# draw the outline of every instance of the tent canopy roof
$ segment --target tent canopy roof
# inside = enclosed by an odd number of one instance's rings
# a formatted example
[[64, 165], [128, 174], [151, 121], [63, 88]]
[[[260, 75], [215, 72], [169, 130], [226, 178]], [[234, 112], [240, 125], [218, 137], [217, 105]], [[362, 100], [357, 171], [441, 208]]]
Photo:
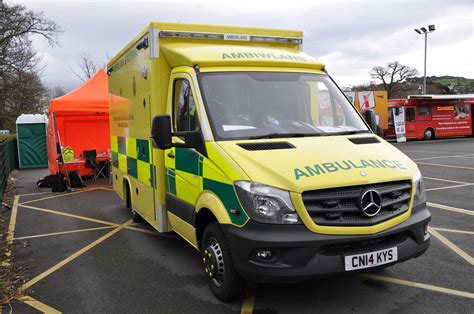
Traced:
[[91, 78], [76, 89], [65, 95], [51, 100], [49, 109], [50, 113], [88, 113], [92, 114], [101, 113], [109, 113], [109, 107], [108, 78], [104, 70], [101, 69], [95, 76]]

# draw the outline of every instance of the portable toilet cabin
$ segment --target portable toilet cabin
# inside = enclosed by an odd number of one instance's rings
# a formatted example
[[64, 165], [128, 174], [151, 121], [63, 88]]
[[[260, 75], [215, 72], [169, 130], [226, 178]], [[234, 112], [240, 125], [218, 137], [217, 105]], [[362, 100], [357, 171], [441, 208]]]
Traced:
[[37, 168], [43, 168], [48, 167], [47, 146], [46, 142], [47, 134], [46, 132], [47, 128], [47, 116], [42, 114], [21, 114], [16, 121], [17, 145], [18, 149], [19, 169]]

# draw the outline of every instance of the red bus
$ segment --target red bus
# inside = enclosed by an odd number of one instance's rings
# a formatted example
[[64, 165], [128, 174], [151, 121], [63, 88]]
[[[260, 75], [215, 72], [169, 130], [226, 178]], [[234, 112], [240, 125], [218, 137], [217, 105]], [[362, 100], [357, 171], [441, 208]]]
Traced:
[[408, 99], [396, 99], [388, 100], [388, 128], [385, 133], [386, 137], [391, 138], [396, 138], [394, 127], [393, 118], [394, 111], [398, 113], [398, 108], [404, 107], [406, 139], [431, 139], [435, 138], [473, 135], [473, 124], [474, 120], [472, 116], [474, 108], [474, 94], [466, 95], [424, 95], [408, 96]]

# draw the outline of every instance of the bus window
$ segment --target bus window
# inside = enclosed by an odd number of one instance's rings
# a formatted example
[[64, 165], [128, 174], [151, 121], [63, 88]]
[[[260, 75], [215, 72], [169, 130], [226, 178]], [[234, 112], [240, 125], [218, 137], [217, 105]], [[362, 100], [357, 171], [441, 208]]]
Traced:
[[430, 106], [419, 106], [419, 113], [418, 111], [419, 116], [430, 116]]
[[458, 120], [462, 120], [468, 118], [469, 116], [468, 110], [468, 106], [466, 105], [456, 105], [455, 108], [454, 119]]
[[406, 121], [410, 122], [414, 122], [415, 120], [415, 109], [413, 108], [406, 108]]

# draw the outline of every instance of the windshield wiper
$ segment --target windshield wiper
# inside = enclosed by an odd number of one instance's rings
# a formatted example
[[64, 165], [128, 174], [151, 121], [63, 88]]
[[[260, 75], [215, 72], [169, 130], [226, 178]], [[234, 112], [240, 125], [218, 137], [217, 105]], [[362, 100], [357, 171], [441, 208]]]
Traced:
[[351, 131], [347, 131], [337, 132], [332, 132], [321, 134], [324, 136], [341, 135], [348, 135], [364, 133], [370, 133], [370, 131], [366, 130], [355, 130]]
[[275, 138], [285, 138], [298, 137], [315, 136], [319, 136], [323, 134], [315, 133], [268, 133], [268, 134], [252, 136], [249, 137], [249, 139], [256, 139]]

